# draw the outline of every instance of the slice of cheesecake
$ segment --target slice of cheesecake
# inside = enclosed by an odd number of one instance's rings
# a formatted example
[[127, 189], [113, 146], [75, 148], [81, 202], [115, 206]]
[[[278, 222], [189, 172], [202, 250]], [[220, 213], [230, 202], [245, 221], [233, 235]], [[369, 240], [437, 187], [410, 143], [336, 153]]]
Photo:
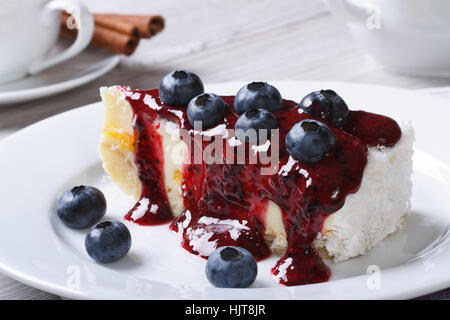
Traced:
[[[401, 227], [403, 219], [409, 210], [412, 187], [411, 180], [414, 133], [410, 124], [397, 125], [392, 119], [359, 111], [351, 111], [345, 128], [332, 128], [337, 141], [335, 147], [320, 164], [308, 165], [295, 160], [285, 152], [284, 138], [289, 128], [282, 128], [303, 119], [312, 117], [298, 110], [292, 101], [283, 101], [283, 110], [275, 114], [280, 122], [280, 153], [279, 164], [273, 175], [266, 177], [250, 171], [256, 168], [250, 165], [204, 164], [192, 164], [190, 154], [194, 148], [187, 145], [180, 132], [184, 130], [191, 134], [220, 136], [224, 143], [239, 145], [223, 131], [237, 118], [232, 109], [233, 97], [224, 97], [230, 109], [223, 123], [209, 130], [197, 133], [189, 124], [183, 107], [167, 107], [159, 101], [157, 90], [135, 91], [119, 86], [101, 89], [104, 112], [104, 122], [99, 149], [104, 168], [111, 178], [126, 194], [133, 195], [138, 203], [125, 217], [140, 224], [157, 224], [175, 219], [171, 228], [182, 236], [184, 247], [194, 253], [207, 257], [219, 246], [233, 244], [247, 248], [260, 260], [271, 252], [283, 256], [274, 269], [274, 277], [282, 284], [299, 284], [326, 281], [329, 276], [327, 268], [315, 252], [324, 258], [341, 261], [363, 254]], [[299, 277], [287, 277], [288, 268], [307, 270], [308, 275]], [[301, 247], [301, 262], [293, 263], [298, 254], [296, 247]]]

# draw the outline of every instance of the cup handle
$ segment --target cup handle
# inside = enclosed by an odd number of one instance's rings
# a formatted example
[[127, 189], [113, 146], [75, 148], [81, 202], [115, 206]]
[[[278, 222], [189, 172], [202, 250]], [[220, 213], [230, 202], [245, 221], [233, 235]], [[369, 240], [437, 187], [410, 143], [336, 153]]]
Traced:
[[60, 11], [65, 10], [73, 16], [76, 23], [77, 29], [77, 37], [73, 44], [67, 49], [53, 57], [38, 61], [32, 64], [29, 69], [29, 74], [35, 74], [40, 72], [55, 65], [63, 62], [77, 55], [85, 49], [89, 44], [92, 38], [94, 31], [94, 20], [92, 15], [86, 7], [85, 5], [75, 0], [53, 0], [48, 2], [43, 9], [42, 16], [42, 24], [50, 20], [49, 18], [56, 11]]
[[370, 8], [370, 6], [366, 4], [361, 3], [361, 1], [355, 0], [343, 0], [343, 6], [345, 11], [350, 14], [350, 15], [354, 20], [365, 23], [368, 17], [368, 11]]
[[368, 15], [368, 11], [371, 5], [361, 3], [361, 1], [355, 0], [324, 0], [329, 9], [334, 12], [338, 13], [339, 16], [345, 17], [345, 19], [353, 21], [353, 22], [362, 23], [367, 20]]

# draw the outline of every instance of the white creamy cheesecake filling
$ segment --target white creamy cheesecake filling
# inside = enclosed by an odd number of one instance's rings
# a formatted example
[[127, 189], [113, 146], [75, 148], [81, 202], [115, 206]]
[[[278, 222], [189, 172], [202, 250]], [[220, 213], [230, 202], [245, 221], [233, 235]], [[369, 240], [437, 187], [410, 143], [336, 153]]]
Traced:
[[[408, 123], [401, 125], [402, 136], [399, 142], [392, 148], [369, 147], [368, 160], [358, 192], [347, 196], [344, 206], [326, 219], [323, 229], [314, 243], [323, 256], [331, 257], [336, 261], [340, 261], [363, 254], [376, 245], [390, 234], [401, 228], [403, 217], [409, 212], [412, 189], [411, 177], [414, 134], [412, 126]], [[141, 187], [134, 161], [134, 150], [127, 147], [120, 135], [110, 134], [121, 130], [128, 134], [133, 134], [131, 106], [124, 97], [125, 93], [116, 87], [100, 89], [105, 109], [105, 123], [99, 150], [105, 169], [112, 179], [127, 193], [139, 198]], [[183, 159], [187, 148], [180, 138], [178, 124], [161, 118], [158, 132], [162, 138], [164, 154], [164, 170], [166, 190], [170, 206], [174, 215], [179, 215], [183, 210], [183, 199], [181, 187]], [[265, 217], [265, 239], [272, 252], [280, 255], [286, 250], [287, 244], [286, 236], [280, 208], [274, 202], [269, 201], [266, 213], [254, 213]], [[127, 162], [121, 167], [121, 161]]]

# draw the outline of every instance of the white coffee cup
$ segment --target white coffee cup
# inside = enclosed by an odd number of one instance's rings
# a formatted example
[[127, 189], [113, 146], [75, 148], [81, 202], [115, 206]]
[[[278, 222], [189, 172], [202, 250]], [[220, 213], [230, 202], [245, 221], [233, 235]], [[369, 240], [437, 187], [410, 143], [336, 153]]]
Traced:
[[326, 0], [331, 10], [345, 19], [352, 33], [358, 42], [378, 61], [392, 71], [406, 74], [428, 76], [450, 76], [450, 0]]
[[[2, 49], [0, 51], [0, 84], [20, 79], [30, 74], [35, 74], [55, 65], [63, 62], [77, 55], [87, 47], [92, 37], [94, 30], [94, 21], [92, 16], [84, 5], [75, 0], [0, 0], [0, 41]], [[56, 43], [60, 30], [61, 10], [72, 14], [73, 19], [68, 19], [68, 27], [78, 29], [77, 39], [69, 48], [51, 57], [46, 56]]]

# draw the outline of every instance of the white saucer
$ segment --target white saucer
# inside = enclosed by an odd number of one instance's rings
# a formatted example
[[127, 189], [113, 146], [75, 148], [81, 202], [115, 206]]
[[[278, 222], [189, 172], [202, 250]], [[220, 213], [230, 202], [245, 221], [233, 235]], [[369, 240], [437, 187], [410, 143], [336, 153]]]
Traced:
[[[405, 90], [357, 84], [310, 82], [270, 82], [277, 87], [285, 98], [298, 101], [309, 92], [323, 88], [332, 88], [342, 95], [352, 109], [361, 109], [388, 115], [400, 121], [411, 120], [416, 131], [413, 184], [412, 211], [403, 230], [389, 237], [365, 255], [336, 264], [330, 263], [333, 275], [329, 282], [304, 286], [284, 287], [273, 281], [269, 272], [278, 257], [272, 257], [258, 263], [258, 279], [249, 289], [224, 289], [212, 287], [207, 281], [204, 270], [206, 261], [181, 249], [180, 240], [167, 226], [145, 227], [126, 222], [132, 235], [133, 243], [131, 250], [126, 257], [115, 263], [104, 265], [93, 262], [84, 250], [85, 230], [73, 230], [64, 226], [55, 214], [56, 199], [61, 192], [76, 185], [84, 184], [96, 186], [104, 192], [108, 202], [108, 209], [105, 219], [121, 219], [134, 202], [117, 188], [103, 171], [97, 150], [102, 124], [102, 105], [98, 103], [63, 113], [30, 126], [4, 140], [0, 145], [0, 271], [24, 283], [65, 297], [87, 299], [379, 299], [400, 299], [416, 297], [450, 287], [450, 240], [448, 229], [450, 218], [450, 152], [447, 146], [447, 136], [442, 133], [450, 116], [447, 100]], [[207, 91], [225, 95], [235, 94], [243, 83], [225, 83], [205, 86]]]
[[[103, 50], [96, 48], [89, 47], [79, 55], [72, 59], [66, 62], [49, 69], [39, 74], [22, 79], [15, 82], [0, 84], [0, 106], [3, 105], [28, 101], [53, 95], [75, 88], [94, 80], [113, 69], [120, 61], [120, 55], [115, 55]], [[67, 46], [66, 42], [62, 42], [53, 50], [56, 52]]]

